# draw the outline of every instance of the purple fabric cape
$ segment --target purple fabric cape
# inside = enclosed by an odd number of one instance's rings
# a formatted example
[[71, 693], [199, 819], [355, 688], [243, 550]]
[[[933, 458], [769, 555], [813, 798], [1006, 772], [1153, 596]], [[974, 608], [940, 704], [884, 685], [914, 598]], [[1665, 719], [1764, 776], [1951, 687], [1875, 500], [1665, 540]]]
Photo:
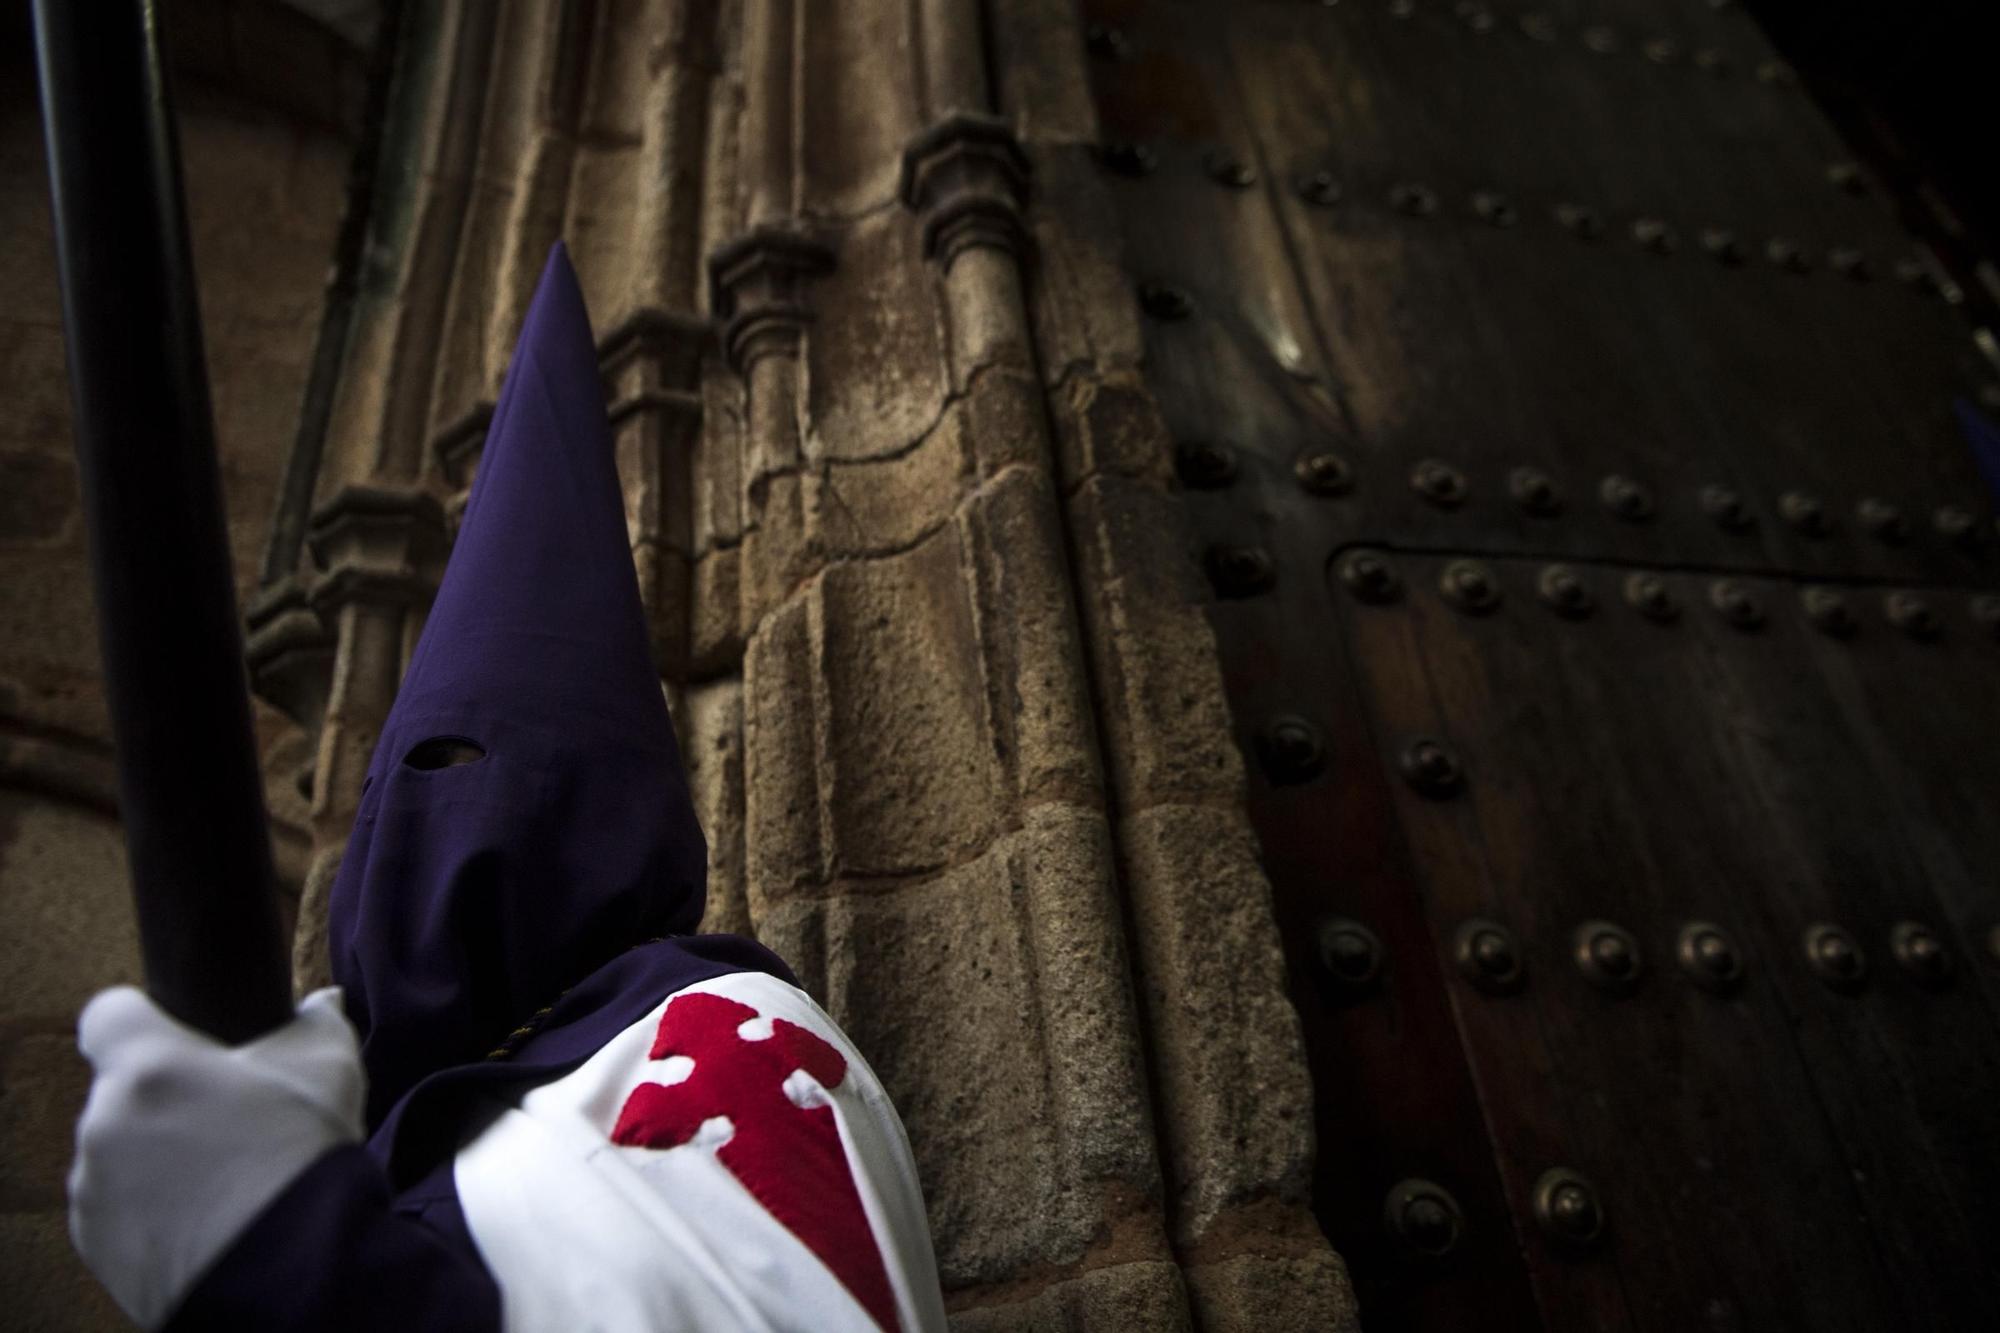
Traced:
[[[704, 911], [706, 852], [646, 631], [589, 318], [567, 253], [557, 244], [544, 271], [504, 385], [444, 580], [371, 761], [352, 834], [330, 897], [330, 951], [369, 1078], [369, 1144], [329, 1153], [292, 1183], [252, 1224], [177, 1312], [169, 1328], [498, 1328], [499, 1294], [471, 1243], [451, 1180], [451, 1157], [493, 1108], [570, 1071], [675, 990], [722, 973], [756, 969], [794, 980], [782, 961], [750, 940], [689, 935]], [[484, 752], [474, 762], [439, 766], [441, 741]], [[529, 1023], [504, 1060], [486, 1056]]]

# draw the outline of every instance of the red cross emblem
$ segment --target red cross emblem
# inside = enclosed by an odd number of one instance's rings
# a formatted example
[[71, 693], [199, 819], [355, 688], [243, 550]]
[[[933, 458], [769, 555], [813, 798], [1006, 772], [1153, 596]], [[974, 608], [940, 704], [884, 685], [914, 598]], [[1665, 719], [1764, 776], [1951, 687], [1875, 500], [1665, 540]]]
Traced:
[[773, 1020], [771, 1038], [746, 1041], [737, 1029], [759, 1015], [752, 1007], [711, 993], [690, 993], [672, 999], [662, 1017], [650, 1054], [654, 1060], [683, 1055], [695, 1061], [691, 1076], [678, 1084], [642, 1083], [625, 1102], [611, 1136], [618, 1144], [667, 1150], [688, 1143], [707, 1119], [726, 1116], [734, 1130], [716, 1152], [719, 1159], [772, 1216], [809, 1247], [885, 1331], [898, 1329], [894, 1297], [842, 1146], [831, 1105], [800, 1107], [789, 1098], [783, 1085], [797, 1071], [804, 1071], [829, 1092], [845, 1078], [846, 1062], [838, 1051], [815, 1033], [781, 1018]]

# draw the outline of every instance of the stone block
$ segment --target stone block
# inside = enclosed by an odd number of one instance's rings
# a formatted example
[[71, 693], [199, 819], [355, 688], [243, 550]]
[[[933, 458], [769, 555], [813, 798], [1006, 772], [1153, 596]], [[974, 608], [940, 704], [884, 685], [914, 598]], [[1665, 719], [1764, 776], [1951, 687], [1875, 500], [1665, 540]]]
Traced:
[[962, 402], [965, 433], [979, 478], [989, 481], [1010, 467], [1022, 466], [1039, 472], [1050, 468], [1049, 427], [1043, 391], [1030, 372], [1004, 366], [990, 366], [978, 372], [966, 389]]
[[134, 1328], [87, 1270], [70, 1245], [64, 1211], [0, 1212], [0, 1292], [6, 1292], [6, 1326], [17, 1333], [111, 1333]]
[[708, 845], [707, 905], [702, 926], [704, 931], [748, 934], [750, 923], [745, 880], [743, 806], [743, 691], [741, 677], [729, 676], [687, 688], [685, 695], [686, 728], [679, 737], [696, 812]]
[[1179, 1270], [1169, 1261], [1141, 1261], [1104, 1266], [1052, 1283], [1026, 1298], [952, 1311], [948, 1320], [953, 1333], [1088, 1333], [1113, 1330], [1152, 1333], [1192, 1333], [1188, 1304]]
[[1016, 467], [991, 482], [960, 513], [958, 524], [989, 700], [994, 749], [1015, 801], [1024, 807], [1048, 800], [1100, 805], [1103, 798], [1081, 635], [1074, 607], [1060, 515], [1046, 473]]
[[1196, 1325], [1204, 1333], [1360, 1333], [1359, 1311], [1342, 1260], [1328, 1247], [1314, 1254], [1272, 1257], [1241, 1255], [1211, 1264], [1189, 1266], [1183, 1273]]
[[1123, 374], [1110, 378], [1078, 372], [1054, 396], [1058, 470], [1065, 493], [1072, 492], [1081, 481], [1102, 472], [1130, 477], [1164, 488], [1172, 481], [1172, 441], [1152, 394], [1135, 377]]
[[1059, 384], [1082, 365], [1102, 374], [1139, 368], [1145, 355], [1137, 305], [1123, 263], [1122, 227], [1089, 143], [1054, 144], [1028, 143], [1034, 183], [1027, 219], [1034, 247], [1029, 300], [1044, 379]]
[[1212, 629], [1198, 606], [1199, 572], [1172, 497], [1141, 483], [1100, 475], [1085, 483], [1068, 503], [1084, 623], [1096, 676], [1096, 705], [1106, 736], [1111, 779], [1121, 805], [1131, 811], [1164, 801], [1239, 803], [1243, 788], [1242, 758], [1234, 740]]
[[[807, 461], [854, 460], [898, 454], [931, 428], [945, 405], [950, 385], [945, 331], [934, 269], [923, 259], [916, 220], [900, 207], [856, 220], [833, 241], [838, 257], [835, 268], [814, 282], [810, 296], [814, 317], [807, 334], [804, 366], [806, 435], [802, 445]], [[893, 172], [897, 160], [893, 152], [887, 161]]]
[[823, 882], [829, 872], [821, 797], [820, 720], [814, 679], [816, 667], [805, 602], [796, 599], [767, 617], [746, 645], [743, 679], [746, 873], [754, 913], [760, 900], [786, 896], [798, 885]]
[[74, 541], [78, 515], [78, 494], [75, 462], [52, 454], [25, 452], [0, 454], [0, 541], [17, 547], [50, 544], [68, 545]]
[[1029, 1265], [1074, 1263], [1095, 1243], [1115, 1202], [1157, 1197], [1153, 1145], [1118, 928], [1109, 901], [1109, 847], [1102, 819], [1093, 812], [1047, 808], [974, 859], [914, 884], [807, 899], [752, 900], [758, 936], [784, 956], [856, 1042], [891, 1094], [910, 1134], [947, 1288], [999, 1281]]
[[139, 979], [137, 936], [130, 899], [122, 835], [116, 822], [99, 814], [16, 791], [0, 791], [0, 1014], [73, 1015], [97, 989]]
[[1159, 1104], [1170, 1220], [1177, 1245], [1196, 1244], [1224, 1211], [1266, 1198], [1302, 1204], [1307, 1195], [1312, 1155], [1311, 1094], [1297, 1018], [1285, 994], [1284, 963], [1255, 839], [1242, 812], [1231, 807], [1166, 805], [1144, 809], [1122, 819], [1119, 830], [1142, 1016], [1147, 1025]]
[[73, 1152], [73, 1128], [89, 1088], [90, 1067], [76, 1048], [74, 1030], [66, 1024], [52, 1031], [14, 1031], [0, 1037], [0, 1144], [7, 1145], [0, 1157], [0, 1212], [63, 1208], [65, 1199], [65, 1180]]
[[971, 474], [967, 453], [966, 404], [954, 401], [932, 428], [907, 451], [892, 458], [847, 463], [831, 462], [823, 472], [804, 477], [809, 518], [820, 534], [820, 545], [831, 555], [867, 555], [906, 548], [947, 522], [964, 493]]
[[689, 673], [697, 679], [729, 669], [739, 661], [743, 652], [739, 579], [741, 554], [739, 547], [717, 547], [709, 550], [693, 564], [689, 612]]
[[743, 447], [744, 409], [742, 381], [717, 361], [704, 364], [701, 380], [701, 428], [693, 449], [691, 485], [693, 550], [703, 553], [718, 545], [735, 545], [743, 533], [741, 460]]

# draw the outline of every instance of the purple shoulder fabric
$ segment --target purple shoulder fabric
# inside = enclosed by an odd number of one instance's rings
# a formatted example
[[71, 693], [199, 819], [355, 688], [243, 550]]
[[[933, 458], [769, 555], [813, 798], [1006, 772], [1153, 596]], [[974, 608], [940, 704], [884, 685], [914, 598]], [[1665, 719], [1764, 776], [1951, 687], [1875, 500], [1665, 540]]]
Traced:
[[690, 934], [705, 908], [706, 851], [647, 635], [588, 313], [564, 248], [555, 246], [530, 309], [493, 418], [445, 577], [372, 758], [350, 840], [328, 903], [331, 962], [359, 1035], [369, 1082], [369, 1145], [325, 1156], [268, 1207], [190, 1296], [172, 1328], [498, 1328], [499, 1294], [472, 1245], [451, 1179], [451, 1158], [493, 1109], [573, 1069], [675, 990], [723, 973], [755, 969], [793, 980], [783, 961], [750, 940]]

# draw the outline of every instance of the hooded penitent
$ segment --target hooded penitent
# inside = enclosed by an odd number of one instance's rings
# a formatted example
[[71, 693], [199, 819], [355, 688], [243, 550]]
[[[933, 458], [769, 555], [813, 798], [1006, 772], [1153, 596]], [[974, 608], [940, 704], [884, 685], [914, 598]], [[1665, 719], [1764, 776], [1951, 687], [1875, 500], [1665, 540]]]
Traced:
[[559, 244], [548, 261], [508, 372], [445, 578], [369, 767], [356, 821], [330, 900], [331, 965], [363, 1042], [372, 1126], [424, 1076], [481, 1059], [515, 1028], [636, 944], [692, 930], [704, 910], [705, 848], [647, 637], [588, 314], [566, 253]]

